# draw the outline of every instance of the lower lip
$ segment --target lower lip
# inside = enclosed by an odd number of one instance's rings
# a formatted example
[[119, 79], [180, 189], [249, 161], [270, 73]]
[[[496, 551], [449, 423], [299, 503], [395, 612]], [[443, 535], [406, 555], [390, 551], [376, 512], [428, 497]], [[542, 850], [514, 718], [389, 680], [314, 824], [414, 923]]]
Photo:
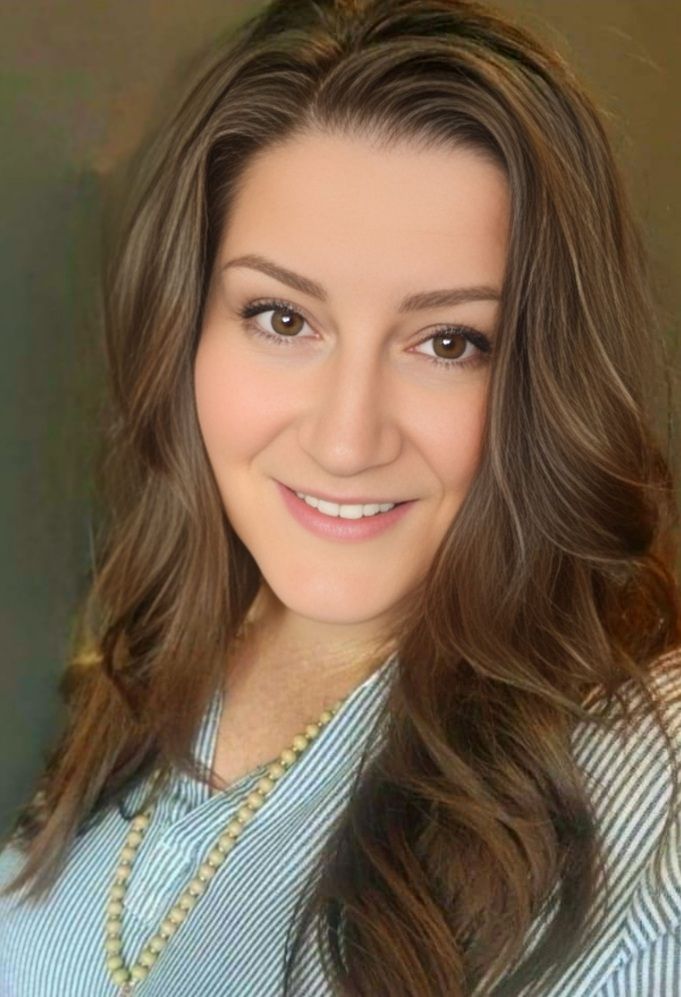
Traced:
[[295, 519], [312, 533], [327, 538], [339, 540], [362, 540], [375, 537], [383, 533], [399, 522], [414, 504], [415, 499], [395, 506], [389, 511], [357, 519], [349, 519], [327, 516], [300, 499], [292, 490], [276, 481], [278, 488], [287, 507]]

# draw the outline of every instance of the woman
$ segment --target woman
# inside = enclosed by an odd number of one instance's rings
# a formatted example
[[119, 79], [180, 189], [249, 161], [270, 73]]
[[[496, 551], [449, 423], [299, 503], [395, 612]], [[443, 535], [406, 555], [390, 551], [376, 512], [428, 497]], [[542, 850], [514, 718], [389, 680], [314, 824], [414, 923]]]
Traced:
[[106, 494], [110, 515], [64, 690], [71, 717], [31, 804], [24, 807], [2, 857], [0, 992], [11, 997], [130, 993], [153, 997], [293, 994], [638, 996], [675, 993], [681, 974], [678, 768], [681, 612], [672, 541], [677, 513], [674, 483], [655, 424], [655, 392], [665, 371], [642, 245], [599, 114], [558, 55], [486, 7], [458, 0], [275, 0], [215, 49], [145, 150], [107, 273], [107, 329], [114, 402]]

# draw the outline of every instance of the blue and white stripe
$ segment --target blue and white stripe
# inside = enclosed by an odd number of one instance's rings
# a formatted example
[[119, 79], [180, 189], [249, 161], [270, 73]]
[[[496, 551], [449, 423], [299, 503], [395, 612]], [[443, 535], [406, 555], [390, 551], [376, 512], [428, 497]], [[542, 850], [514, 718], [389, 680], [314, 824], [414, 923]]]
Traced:
[[[340, 710], [281, 781], [242, 836], [205, 895], [160, 956], [149, 977], [134, 990], [141, 997], [281, 997], [284, 947], [294, 905], [330, 828], [345, 806], [365, 747], [371, 753], [380, 742], [383, 730], [376, 724], [392, 672], [393, 656], [351, 693]], [[669, 766], [661, 736], [652, 721], [645, 721], [627, 739], [586, 726], [575, 731], [574, 751], [584, 773], [603, 838], [611, 897], [605, 922], [590, 936], [588, 947], [552, 989], [525, 991], [541, 997], [679, 997], [681, 993], [681, 814], [676, 813], [673, 834], [663, 849], [660, 838], [671, 791]], [[57, 885], [43, 902], [22, 906], [18, 894], [0, 899], [0, 997], [113, 997], [118, 992], [106, 971], [103, 941], [107, 895], [128, 826], [119, 806], [108, 810], [76, 839]], [[216, 796], [199, 782], [178, 773], [159, 802], [135, 861], [125, 901], [122, 957], [131, 965], [208, 850], [267, 766], [259, 767]], [[669, 657], [658, 672], [659, 696], [678, 701], [669, 708], [676, 745], [681, 746], [681, 660]], [[195, 755], [207, 766], [214, 756], [222, 694], [214, 697], [194, 744]], [[297, 990], [302, 997], [332, 997], [313, 947], [305, 950], [303, 979]], [[20, 854], [9, 845], [0, 855], [0, 884], [6, 883], [20, 866]], [[143, 784], [127, 794], [126, 805], [132, 815], [146, 788]], [[528, 938], [528, 948], [540, 937], [542, 925], [538, 920]], [[660, 881], [653, 877], [654, 860], [660, 862]]]

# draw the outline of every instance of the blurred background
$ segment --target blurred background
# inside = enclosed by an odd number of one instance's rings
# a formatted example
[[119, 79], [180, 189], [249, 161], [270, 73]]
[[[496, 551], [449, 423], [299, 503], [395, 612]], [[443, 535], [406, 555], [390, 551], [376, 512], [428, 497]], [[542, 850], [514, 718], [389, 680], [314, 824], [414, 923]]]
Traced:
[[[164, 94], [202, 45], [261, 6], [253, 0], [121, 0], [103, 5], [81, 0], [4, 0], [0, 13], [0, 335], [1, 339], [0, 392], [2, 558], [0, 562], [0, 835], [6, 830], [45, 758], [62, 716], [56, 687], [64, 665], [75, 611], [88, 581], [94, 455], [97, 449], [104, 378], [104, 355], [100, 321], [99, 266], [106, 194], [115, 186], [117, 170], [136, 145]], [[677, 2], [665, 0], [496, 0], [495, 6], [552, 43], [577, 70], [602, 109], [649, 244], [663, 326], [677, 358], [681, 307], [681, 219], [678, 165], [681, 161], [681, 19]]]

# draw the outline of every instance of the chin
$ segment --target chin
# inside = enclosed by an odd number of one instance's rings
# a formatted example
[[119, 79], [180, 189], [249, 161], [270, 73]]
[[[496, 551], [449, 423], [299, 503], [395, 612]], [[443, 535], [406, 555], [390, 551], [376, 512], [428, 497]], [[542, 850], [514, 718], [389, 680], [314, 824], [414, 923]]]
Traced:
[[399, 600], [399, 593], [392, 599], [383, 591], [377, 590], [375, 586], [359, 587], [355, 584], [340, 585], [337, 578], [321, 578], [315, 586], [309, 576], [303, 592], [300, 587], [292, 588], [289, 578], [286, 584], [280, 586], [267, 581], [276, 599], [290, 611], [298, 616], [333, 626], [351, 626], [364, 624], [388, 614]]

